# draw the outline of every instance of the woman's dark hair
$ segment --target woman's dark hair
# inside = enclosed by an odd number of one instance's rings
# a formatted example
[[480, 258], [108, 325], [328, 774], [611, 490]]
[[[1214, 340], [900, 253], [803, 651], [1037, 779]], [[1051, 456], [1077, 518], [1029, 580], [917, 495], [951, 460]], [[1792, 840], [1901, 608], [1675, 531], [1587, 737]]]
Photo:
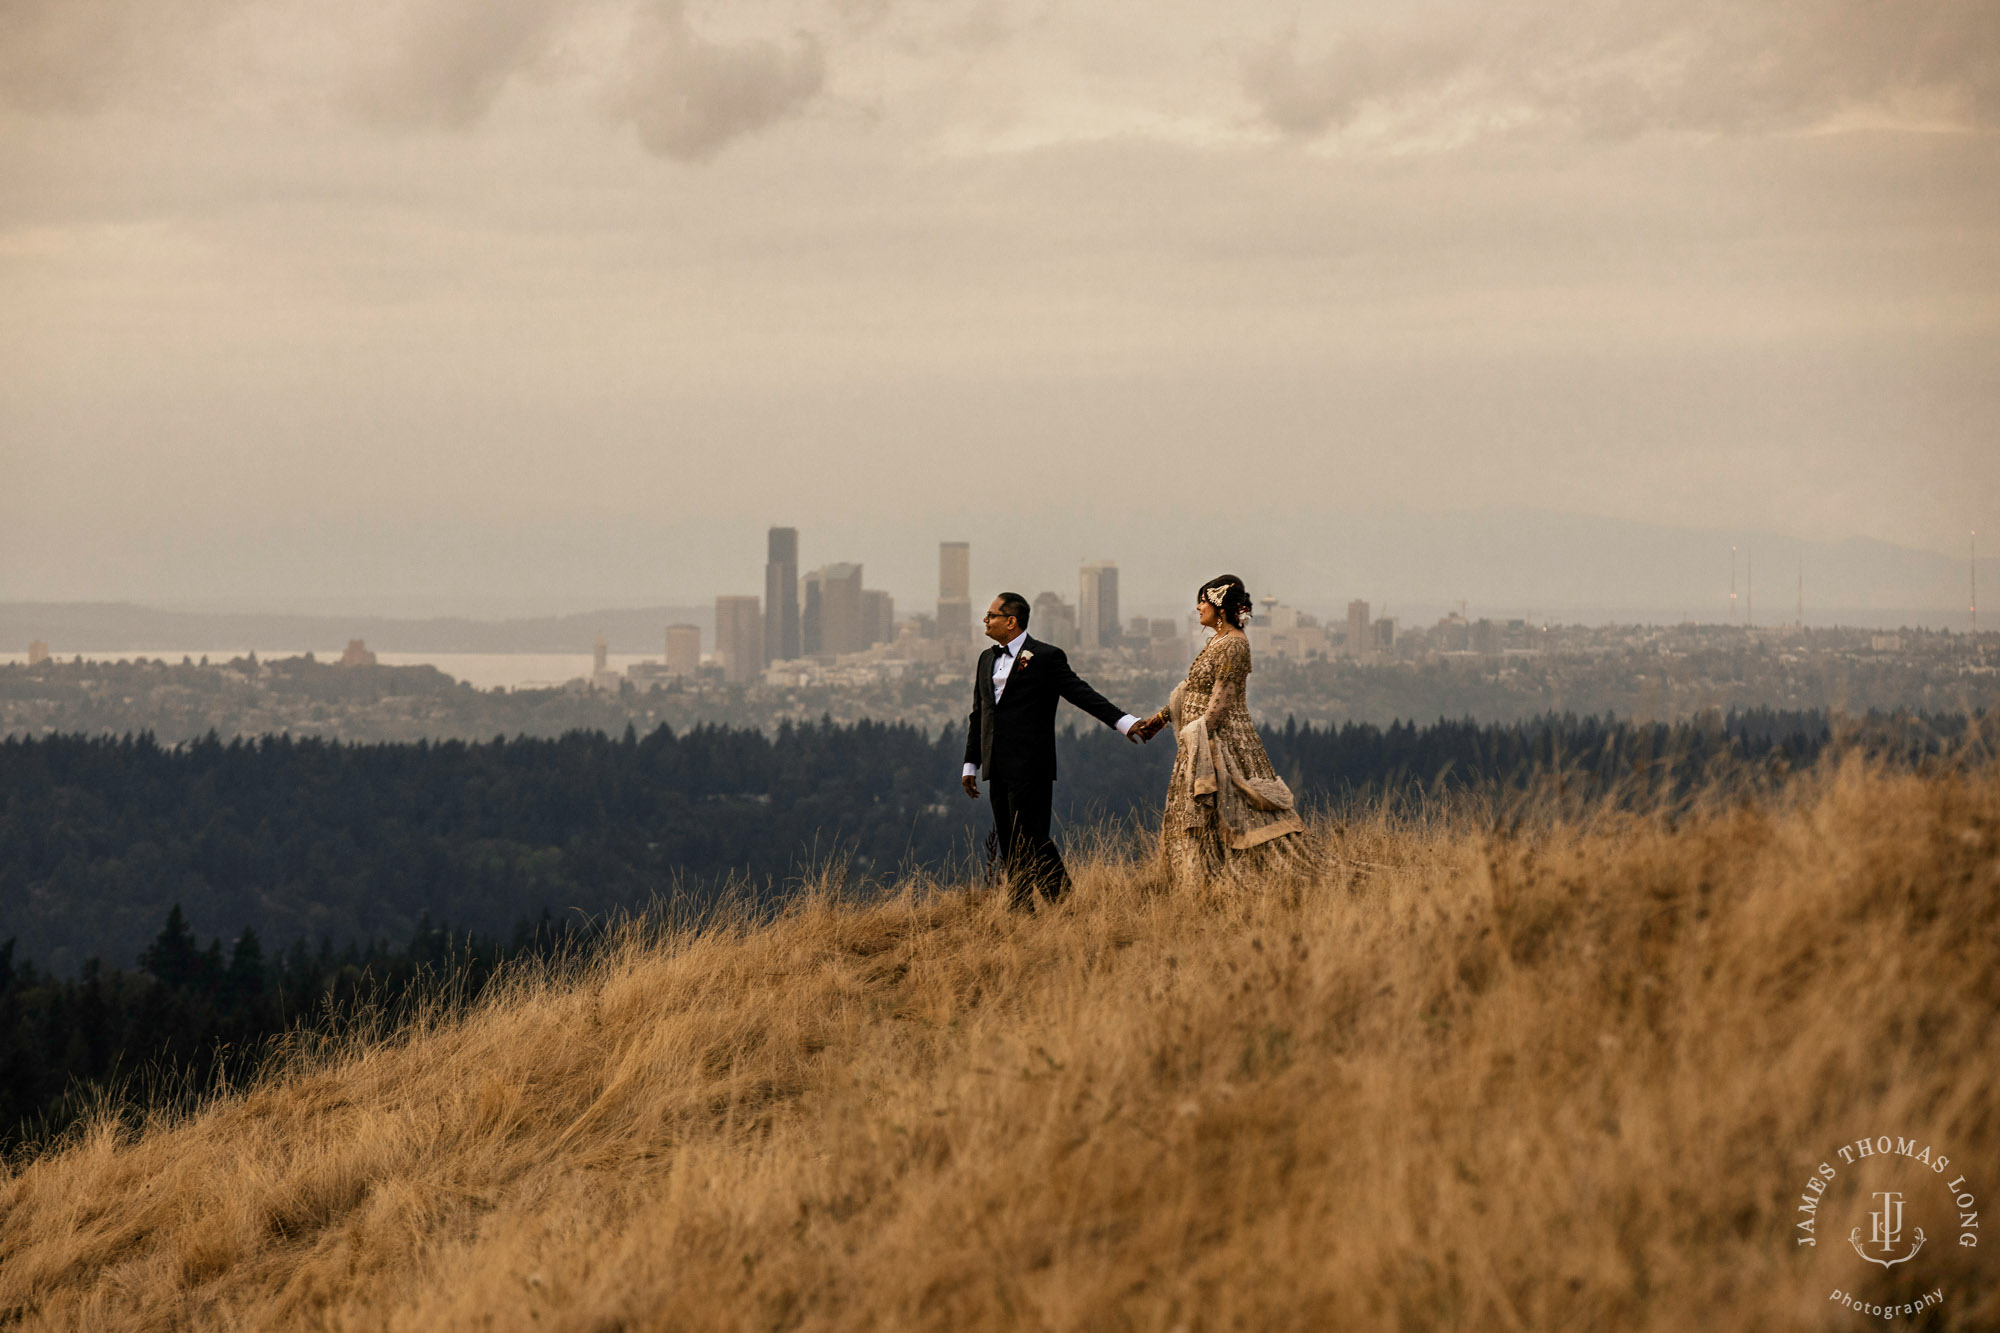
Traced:
[[1253, 612], [1253, 602], [1242, 580], [1233, 574], [1224, 574], [1206, 581], [1198, 590], [1198, 597], [1208, 601], [1219, 611], [1232, 627], [1241, 628], [1243, 620]]

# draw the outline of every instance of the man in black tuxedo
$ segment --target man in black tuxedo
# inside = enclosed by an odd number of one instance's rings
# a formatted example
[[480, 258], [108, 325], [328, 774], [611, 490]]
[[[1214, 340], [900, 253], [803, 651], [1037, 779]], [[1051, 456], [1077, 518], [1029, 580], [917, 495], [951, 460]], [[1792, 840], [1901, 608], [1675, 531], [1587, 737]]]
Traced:
[[978, 658], [961, 785], [971, 799], [979, 796], [977, 777], [982, 769], [987, 778], [996, 834], [1010, 882], [1012, 906], [1032, 910], [1035, 889], [1051, 902], [1061, 897], [1071, 881], [1050, 835], [1053, 785], [1057, 775], [1054, 723], [1058, 700], [1065, 699], [1139, 744], [1145, 737], [1134, 729], [1138, 719], [1122, 712], [1074, 673], [1062, 649], [1028, 636], [1030, 604], [1018, 593], [1001, 592], [984, 616], [985, 635], [995, 643]]

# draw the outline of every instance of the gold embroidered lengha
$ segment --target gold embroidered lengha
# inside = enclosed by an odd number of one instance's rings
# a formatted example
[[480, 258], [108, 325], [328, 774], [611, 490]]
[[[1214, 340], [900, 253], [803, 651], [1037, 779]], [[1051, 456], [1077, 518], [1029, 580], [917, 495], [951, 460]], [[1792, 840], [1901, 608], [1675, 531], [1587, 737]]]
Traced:
[[1302, 867], [1306, 858], [1304, 826], [1295, 811], [1291, 794], [1275, 771], [1248, 711], [1245, 688], [1252, 665], [1248, 642], [1242, 634], [1218, 634], [1197, 654], [1184, 681], [1175, 690], [1168, 710], [1177, 745], [1161, 831], [1161, 848], [1171, 884], [1178, 889], [1192, 889], [1232, 873], [1259, 874]]

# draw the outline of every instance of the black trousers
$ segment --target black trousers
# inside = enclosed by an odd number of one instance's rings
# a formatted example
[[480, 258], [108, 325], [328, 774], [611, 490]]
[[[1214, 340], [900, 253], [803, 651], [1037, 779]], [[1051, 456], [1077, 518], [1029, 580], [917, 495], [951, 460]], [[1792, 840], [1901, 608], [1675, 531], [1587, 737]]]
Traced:
[[994, 819], [995, 849], [1006, 870], [1010, 886], [1010, 906], [1032, 910], [1035, 890], [1051, 902], [1059, 899], [1071, 884], [1067, 870], [1051, 837], [1053, 780], [988, 780], [988, 792]]

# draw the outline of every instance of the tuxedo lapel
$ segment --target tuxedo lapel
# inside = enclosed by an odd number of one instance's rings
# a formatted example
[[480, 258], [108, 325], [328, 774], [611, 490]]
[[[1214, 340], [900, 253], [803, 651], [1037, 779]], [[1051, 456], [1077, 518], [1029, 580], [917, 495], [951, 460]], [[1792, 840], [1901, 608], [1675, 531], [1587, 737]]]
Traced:
[[[1031, 637], [1023, 640], [1020, 650], [1015, 656], [1009, 675], [996, 706], [1004, 706], [1008, 698], [1017, 696], [1016, 688], [1021, 673], [1028, 668], [1021, 658], [1032, 656], [1032, 652], [1039, 646]], [[989, 664], [988, 671], [989, 683], [992, 675], [992, 666], [997, 664], [999, 653], [1004, 652], [1004, 647], [997, 647], [992, 651], [995, 655], [993, 663]]]

